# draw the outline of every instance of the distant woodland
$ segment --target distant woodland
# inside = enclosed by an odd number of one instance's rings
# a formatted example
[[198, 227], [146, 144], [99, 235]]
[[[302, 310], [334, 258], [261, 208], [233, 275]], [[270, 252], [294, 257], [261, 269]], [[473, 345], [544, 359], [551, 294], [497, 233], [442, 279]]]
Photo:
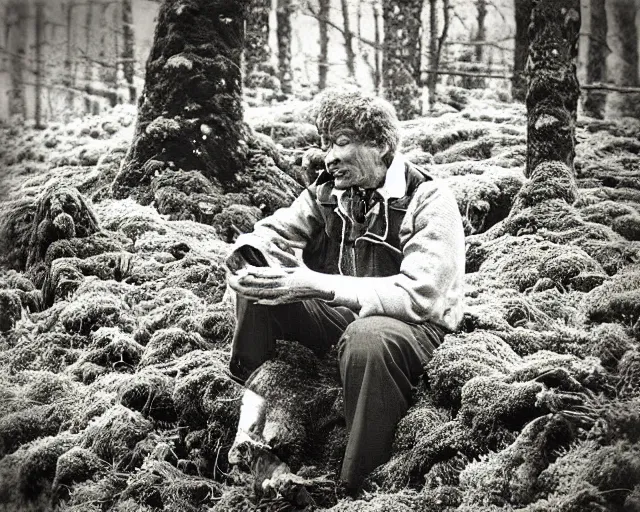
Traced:
[[[403, 82], [399, 93], [405, 103], [413, 97], [419, 98], [404, 116], [410, 118], [432, 105], [438, 83], [491, 90], [503, 100], [524, 99], [526, 84], [525, 70], [531, 0], [254, 0], [251, 4], [252, 14], [245, 25], [246, 45], [243, 73], [248, 104], [263, 104], [295, 97], [306, 99], [325, 86], [349, 83], [382, 93], [385, 74]], [[120, 103], [135, 103], [144, 85], [144, 67], [150, 49], [160, 2], [151, 0], [0, 0], [0, 120], [27, 119], [39, 126], [102, 110]], [[588, 0], [581, 3], [582, 26], [579, 51], [578, 76], [583, 89], [581, 107], [594, 117], [638, 115], [640, 76], [638, 69], [638, 15], [640, 4], [634, 0]]]

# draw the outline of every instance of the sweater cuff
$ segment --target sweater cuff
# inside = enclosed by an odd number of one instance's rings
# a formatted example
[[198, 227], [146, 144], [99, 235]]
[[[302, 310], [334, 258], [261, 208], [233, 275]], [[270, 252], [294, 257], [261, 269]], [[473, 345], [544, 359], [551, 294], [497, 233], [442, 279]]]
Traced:
[[343, 276], [331, 275], [323, 275], [323, 279], [327, 279], [330, 288], [333, 290], [334, 294], [333, 300], [326, 301], [329, 305], [334, 307], [339, 306], [344, 306], [356, 312], [360, 311], [361, 305], [358, 296], [356, 283], [353, 282], [353, 278]]

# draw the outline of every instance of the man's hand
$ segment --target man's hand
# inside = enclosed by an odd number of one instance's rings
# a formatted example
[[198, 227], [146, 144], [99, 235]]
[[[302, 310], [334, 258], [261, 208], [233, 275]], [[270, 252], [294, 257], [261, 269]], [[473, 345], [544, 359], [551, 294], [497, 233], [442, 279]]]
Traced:
[[321, 274], [304, 267], [288, 268], [280, 268], [248, 266], [228, 276], [228, 284], [239, 294], [249, 299], [256, 300], [258, 304], [269, 305], [287, 304], [309, 299], [316, 299], [333, 300], [334, 292], [326, 285], [326, 281]]

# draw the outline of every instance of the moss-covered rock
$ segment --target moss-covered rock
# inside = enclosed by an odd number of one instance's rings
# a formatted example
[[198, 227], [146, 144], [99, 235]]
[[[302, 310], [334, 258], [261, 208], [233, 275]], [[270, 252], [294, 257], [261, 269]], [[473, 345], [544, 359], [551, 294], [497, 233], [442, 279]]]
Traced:
[[75, 333], [86, 336], [102, 327], [120, 327], [126, 331], [133, 331], [133, 319], [129, 312], [129, 308], [122, 299], [112, 294], [96, 293], [88, 292], [75, 297], [73, 302], [66, 306], [60, 315], [60, 321], [65, 330], [70, 333]]
[[[532, 287], [541, 279], [548, 278], [552, 280], [555, 285], [569, 288], [577, 286], [581, 288], [585, 285], [581, 277], [587, 274], [596, 274], [601, 275], [603, 280], [607, 278], [603, 268], [584, 251], [572, 245], [560, 245], [545, 241], [538, 242], [530, 238], [529, 243], [524, 244], [515, 242], [498, 244], [491, 248], [486, 258], [480, 266], [479, 272], [489, 274], [499, 275], [504, 284], [522, 291]], [[506, 254], [502, 252], [510, 245], [516, 245], [520, 247], [520, 251], [515, 254]]]
[[0, 455], [5, 455], [13, 452], [22, 445], [44, 436], [56, 435], [64, 424], [70, 421], [77, 411], [73, 404], [66, 402], [61, 402], [56, 404], [42, 405], [37, 404], [16, 412], [8, 414], [0, 418]]
[[524, 180], [522, 172], [498, 169], [494, 171], [488, 171], [481, 175], [470, 175], [456, 176], [448, 179], [447, 183], [451, 188], [456, 198], [461, 215], [467, 220], [469, 228], [467, 234], [483, 232], [504, 218], [509, 214], [513, 201]]
[[447, 336], [426, 366], [426, 374], [436, 403], [452, 407], [460, 403], [461, 391], [464, 385], [473, 378], [479, 376], [504, 376], [511, 372], [522, 359], [500, 338], [487, 332], [475, 331], [471, 333]]
[[585, 298], [585, 312], [591, 321], [604, 322], [616, 321], [633, 325], [640, 317], [640, 272], [640, 268], [636, 265], [630, 265], [611, 279], [593, 290]]
[[139, 413], [131, 410], [121, 405], [116, 405], [92, 421], [81, 435], [81, 446], [91, 450], [102, 459], [111, 462], [115, 468], [123, 468], [128, 465], [132, 456], [132, 451], [136, 444], [147, 436], [152, 431], [153, 425]]
[[118, 389], [118, 399], [121, 404], [130, 409], [141, 412], [145, 417], [164, 422], [174, 422], [177, 418], [172, 395], [173, 391], [173, 380], [157, 371], [143, 371], [135, 374], [132, 378], [125, 381]]
[[24, 198], [0, 203], [0, 240], [4, 241], [0, 246], [0, 263], [9, 268], [23, 271], [26, 267], [28, 255], [31, 232], [36, 212], [36, 202], [31, 198]]
[[57, 240], [78, 237], [82, 238], [91, 235], [99, 230], [98, 222], [92, 207], [77, 190], [62, 183], [54, 181], [46, 188], [38, 199], [29, 240], [27, 267], [33, 267], [45, 259], [46, 252], [50, 245]]
[[84, 482], [101, 473], [106, 472], [108, 465], [105, 461], [101, 460], [94, 452], [78, 446], [75, 446], [61, 455], [57, 460], [55, 471], [55, 476], [52, 483], [53, 497], [54, 503], [68, 499], [69, 495], [69, 490], [75, 483]]
[[140, 361], [144, 352], [144, 347], [135, 341], [131, 335], [116, 328], [101, 327], [94, 333], [90, 346], [77, 361], [67, 369], [68, 373], [85, 383], [91, 383], [98, 375], [104, 372], [97, 367], [110, 371], [132, 373]]
[[165, 462], [151, 461], [144, 465], [141, 469], [128, 483], [127, 488], [121, 496], [122, 500], [132, 499], [139, 505], [152, 507], [155, 509], [193, 511], [201, 510], [203, 506], [213, 506], [222, 493], [221, 486], [210, 479], [186, 475], [172, 465]]
[[5, 332], [14, 328], [17, 321], [21, 318], [22, 312], [22, 304], [18, 293], [12, 290], [0, 289], [0, 332]]
[[155, 332], [147, 344], [143, 355], [140, 361], [140, 366], [147, 366], [153, 364], [165, 362], [178, 357], [190, 351], [199, 349], [204, 350], [211, 348], [198, 333], [187, 332], [180, 328], [174, 327], [175, 328], [162, 329]]
[[78, 436], [66, 433], [55, 436], [43, 437], [23, 446], [19, 449], [0, 460], [0, 502], [13, 504], [17, 510], [46, 510], [52, 508], [52, 485], [56, 472], [56, 467], [59, 457], [74, 447], [78, 441]]
[[463, 505], [471, 507], [496, 506], [501, 507], [526, 504], [532, 501], [535, 494], [535, 483], [538, 476], [556, 457], [559, 449], [567, 447], [574, 438], [573, 428], [560, 416], [552, 414], [535, 419], [525, 427], [513, 444], [498, 453], [493, 453], [479, 461], [469, 464], [460, 475], [460, 482], [463, 495]]

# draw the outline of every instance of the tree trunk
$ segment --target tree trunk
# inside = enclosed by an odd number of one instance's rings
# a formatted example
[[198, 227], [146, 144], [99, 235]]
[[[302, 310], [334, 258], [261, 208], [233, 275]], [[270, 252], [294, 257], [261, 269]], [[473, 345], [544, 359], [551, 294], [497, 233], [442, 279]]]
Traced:
[[355, 78], [355, 55], [353, 47], [353, 36], [350, 25], [349, 6], [347, 0], [341, 0], [341, 7], [343, 19], [344, 35], [344, 40], [346, 55], [346, 62], [349, 75], [351, 78]]
[[[587, 64], [587, 83], [606, 82], [606, 59], [609, 52], [607, 44], [607, 15], [605, 7], [605, 0], [591, 0], [590, 27], [591, 25], [590, 33]], [[586, 96], [583, 107], [586, 113], [591, 116], [598, 118], [603, 118], [606, 101], [606, 91], [601, 91], [590, 90], [586, 92]]]
[[7, 18], [12, 20], [8, 41], [8, 46], [11, 53], [10, 60], [10, 70], [11, 88], [9, 98], [9, 114], [26, 117], [25, 82], [24, 76], [27, 47], [27, 21], [29, 13], [28, 5], [19, 0], [8, 3], [6, 8]]
[[524, 73], [529, 45], [529, 40], [528, 29], [531, 17], [531, 12], [534, 0], [515, 0], [515, 18], [516, 26], [515, 45], [512, 88], [512, 96], [515, 100], [522, 101], [525, 99], [527, 88], [527, 81]]
[[[486, 0], [477, 0], [476, 4], [477, 10], [477, 30], [475, 40], [476, 42], [481, 43], [486, 40], [486, 32], [485, 21], [487, 13], [487, 5]], [[484, 47], [479, 44], [475, 48], [475, 57], [477, 62], [482, 62], [483, 58], [483, 53]]]
[[85, 112], [90, 113], [93, 111], [93, 101], [88, 91], [91, 86], [93, 73], [92, 50], [91, 38], [92, 34], [93, 14], [93, 2], [89, 1], [86, 6], [85, 25], [85, 59], [84, 82], [84, 87], [87, 92], [87, 96], [85, 98]]
[[383, 0], [384, 35], [383, 56], [383, 85], [387, 99], [394, 105], [400, 119], [412, 119], [421, 113], [420, 98], [421, 94], [415, 76], [415, 61], [410, 59], [414, 55], [416, 42], [415, 35], [415, 25], [419, 23], [422, 7], [422, 0]]
[[136, 88], [134, 84], [135, 60], [135, 42], [133, 26], [132, 4], [132, 0], [122, 0], [122, 25], [123, 47], [121, 57], [123, 65], [124, 76], [129, 88], [129, 102], [133, 104], [136, 100], [137, 94]]
[[75, 78], [72, 63], [74, 56], [73, 50], [75, 46], [74, 36], [73, 9], [76, 5], [72, 2], [69, 2], [66, 6], [66, 45], [64, 67], [65, 71], [64, 84], [68, 89], [65, 102], [66, 104], [66, 120], [69, 120], [73, 112], [75, 95], [73, 91], [75, 87]]
[[117, 86], [117, 63], [116, 65], [117, 57], [113, 52], [113, 48], [109, 42], [110, 36], [109, 31], [108, 10], [112, 5], [108, 3], [100, 5], [99, 30], [100, 37], [98, 57], [100, 69], [98, 76], [99, 87], [104, 90], [105, 96], [109, 102], [109, 106], [114, 107], [117, 103], [117, 96], [116, 92]]
[[[437, 0], [429, 0], [429, 67], [435, 72], [438, 68], [438, 63], [436, 62], [438, 25]], [[437, 73], [429, 73], [427, 81], [430, 107], [433, 108], [435, 101], [437, 78]]]
[[541, 162], [558, 161], [568, 166], [572, 173], [575, 153], [575, 126], [577, 103], [580, 93], [576, 72], [576, 62], [580, 24], [580, 0], [539, 0], [534, 3], [529, 32], [530, 45], [526, 72], [529, 80], [526, 102], [527, 108], [528, 130], [527, 163], [525, 173], [528, 178]]
[[35, 93], [35, 122], [37, 128], [44, 128], [42, 107], [44, 74], [45, 72], [43, 61], [44, 41], [44, 5], [42, 1], [35, 2]]
[[374, 70], [374, 87], [377, 95], [379, 95], [381, 91], [382, 74], [381, 69], [381, 45], [380, 22], [380, 5], [377, 0], [374, 0], [373, 10], [374, 18], [374, 40], [375, 46], [374, 57], [375, 61]]
[[430, 73], [428, 79], [429, 102], [430, 108], [434, 107], [436, 100], [436, 89], [438, 77], [437, 72], [439, 66], [442, 49], [448, 32], [449, 24], [449, 0], [442, 0], [443, 21], [442, 32], [438, 36], [438, 16], [437, 14], [438, 4], [437, 0], [430, 0], [430, 36], [429, 41], [430, 63], [430, 67], [434, 72]]
[[408, 33], [407, 37], [409, 42], [408, 47], [408, 59], [412, 65], [414, 79], [419, 86], [421, 85], [421, 72], [422, 58], [421, 60], [422, 46], [421, 42], [422, 40], [422, 12], [424, 5], [424, 0], [420, 0], [419, 5], [416, 9], [417, 17], [409, 20], [407, 29]]
[[328, 21], [330, 10], [330, 0], [319, 0], [318, 23], [319, 21], [319, 40], [320, 46], [318, 68], [318, 89], [321, 90], [325, 89], [327, 84], [328, 64], [328, 45], [329, 41], [328, 32]]
[[292, 36], [292, 31], [291, 16], [293, 9], [291, 0], [278, 0], [278, 4], [276, 16], [277, 20], [278, 61], [278, 72], [283, 94], [292, 94], [292, 72], [291, 68]]
[[148, 185], [160, 165], [187, 171], [196, 169], [213, 182], [228, 183], [243, 167], [246, 161], [248, 132], [243, 122], [241, 74], [240, 67], [244, 41], [244, 23], [248, 9], [248, 0], [166, 0], [160, 9], [152, 47], [146, 68], [145, 86], [140, 101], [134, 139], [113, 184], [114, 195], [120, 198], [128, 196], [137, 188], [140, 196], [149, 192]]
[[[635, 21], [637, 8], [634, 0], [612, 0], [610, 4], [612, 26], [610, 43], [612, 51], [617, 57], [617, 62], [611, 66], [609, 76], [616, 85], [625, 86], [639, 86], [638, 67], [638, 35]], [[618, 114], [636, 116], [640, 115], [640, 94], [626, 94], [612, 93], [609, 99], [613, 110]]]
[[270, 57], [269, 42], [269, 16], [271, 8], [271, 0], [251, 0], [250, 7], [250, 13], [247, 19], [245, 42], [245, 52], [246, 74], [247, 77], [258, 70], [260, 65], [268, 61]]

